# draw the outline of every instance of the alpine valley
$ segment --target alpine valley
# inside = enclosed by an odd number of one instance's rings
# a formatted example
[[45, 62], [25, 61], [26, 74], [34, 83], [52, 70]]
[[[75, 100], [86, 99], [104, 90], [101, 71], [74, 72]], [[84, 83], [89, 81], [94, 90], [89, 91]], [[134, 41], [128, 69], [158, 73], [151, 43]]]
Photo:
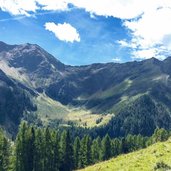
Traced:
[[73, 125], [77, 127], [88, 128], [93, 128], [103, 132], [103, 129], [107, 130], [108, 134], [113, 137], [117, 137], [124, 136], [128, 134], [139, 134], [147, 136], [151, 136], [157, 127], [161, 128], [170, 129], [171, 125], [171, 58], [169, 57], [162, 61], [153, 58], [138, 62], [137, 61], [124, 63], [107, 63], [105, 64], [99, 63], [83, 66], [72, 66], [63, 64], [54, 57], [39, 46], [35, 44], [9, 45], [0, 41], [0, 125], [10, 134], [15, 135], [17, 131], [18, 126], [22, 120], [26, 120], [31, 123], [39, 125], [54, 126], [58, 123], [61, 126], [66, 126]]

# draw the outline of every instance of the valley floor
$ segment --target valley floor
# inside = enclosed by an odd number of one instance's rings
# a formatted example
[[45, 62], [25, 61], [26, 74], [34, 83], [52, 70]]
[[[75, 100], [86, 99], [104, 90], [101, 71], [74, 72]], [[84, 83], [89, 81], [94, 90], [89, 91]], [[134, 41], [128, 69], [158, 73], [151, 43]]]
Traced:
[[[145, 149], [141, 150], [131, 153], [124, 155], [119, 156], [108, 161], [102, 162], [86, 168], [81, 170], [82, 171], [156, 171], [167, 171], [171, 170], [169, 167], [171, 166], [171, 140], [170, 138], [167, 142], [163, 142], [157, 143]], [[157, 170], [157, 166], [158, 164], [158, 168]]]

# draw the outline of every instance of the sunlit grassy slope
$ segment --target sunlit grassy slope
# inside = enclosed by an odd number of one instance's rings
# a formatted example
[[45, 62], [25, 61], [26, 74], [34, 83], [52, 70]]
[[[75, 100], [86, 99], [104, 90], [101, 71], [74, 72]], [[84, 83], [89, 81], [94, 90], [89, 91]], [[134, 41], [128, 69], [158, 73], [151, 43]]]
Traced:
[[[51, 120], [59, 119], [63, 119], [65, 121], [72, 121], [78, 126], [89, 127], [100, 126], [105, 124], [110, 120], [112, 116], [111, 114], [106, 115], [98, 114], [94, 114], [90, 112], [92, 111], [81, 109], [83, 108], [76, 108], [62, 105], [62, 104], [46, 96], [47, 95], [40, 94], [38, 97], [34, 98], [34, 103], [37, 104], [37, 110], [36, 112], [43, 122], [46, 123]], [[95, 122], [99, 119], [102, 120], [98, 123]]]
[[145, 149], [135, 152], [124, 155], [119, 156], [108, 161], [102, 162], [92, 166], [86, 168], [81, 171], [155, 171], [153, 170], [162, 171], [168, 171], [168, 169], [154, 169], [157, 163], [163, 163], [168, 166], [171, 166], [171, 139], [170, 139], [166, 142], [158, 143], [151, 146]]

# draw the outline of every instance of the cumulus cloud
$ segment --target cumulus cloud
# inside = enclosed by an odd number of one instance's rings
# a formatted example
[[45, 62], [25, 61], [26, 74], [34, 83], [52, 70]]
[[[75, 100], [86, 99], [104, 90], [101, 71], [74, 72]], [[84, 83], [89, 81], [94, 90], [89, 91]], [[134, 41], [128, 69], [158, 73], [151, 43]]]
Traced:
[[28, 0], [30, 1], [22, 0], [0, 0], [0, 9], [3, 11], [9, 12], [10, 14], [15, 15], [23, 15], [30, 16], [29, 12], [36, 12], [36, 11], [39, 7], [37, 5], [35, 0]]
[[59, 40], [73, 43], [74, 41], [79, 42], [80, 42], [80, 38], [79, 34], [75, 28], [69, 24], [68, 23], [60, 24], [56, 24], [52, 22], [49, 22], [45, 24], [45, 29], [54, 33], [55, 35]]
[[54, 10], [58, 11], [57, 10], [61, 11], [68, 10], [68, 2], [65, 0], [35, 0], [37, 3], [38, 4], [42, 6], [40, 8], [43, 10]]
[[[124, 26], [131, 31], [132, 41], [128, 44], [130, 44], [135, 47], [134, 48], [132, 55], [133, 55], [133, 58], [141, 58], [154, 57], [163, 58], [163, 54], [168, 54], [171, 50], [171, 25], [169, 24], [171, 20], [171, 3], [168, 3], [166, 7], [166, 3], [159, 3], [158, 6], [151, 6], [151, 8], [144, 13], [139, 19], [135, 19], [130, 21], [126, 21], [124, 22]], [[167, 1], [162, 1], [165, 2]]]
[[[159, 58], [163, 57], [163, 54], [169, 54], [171, 50], [171, 27], [170, 23], [171, 19], [171, 0], [108, 0], [59, 0], [5, 0], [0, 0], [0, 10], [7, 11], [14, 15], [26, 15], [28, 16], [38, 10], [55, 11], [61, 11], [69, 10], [70, 3], [77, 8], [83, 9], [91, 14], [90, 16], [110, 16], [121, 19], [126, 30], [129, 30], [130, 35], [130, 40], [121, 40], [117, 42], [123, 47], [127, 47], [132, 49], [132, 58], [139, 58], [141, 59], [154, 56]], [[64, 39], [66, 32], [61, 38], [58, 32], [53, 31], [59, 39]], [[79, 41], [80, 39], [77, 32], [72, 35], [76, 35], [76, 41]], [[75, 32], [75, 30], [72, 31]]]
[[[84, 9], [92, 15], [95, 14], [95, 15], [106, 16], [111, 16], [123, 19], [129, 19], [134, 18], [143, 13], [145, 7], [149, 0], [138, 1], [136, 0], [94, 0], [45, 0], [28, 0], [30, 1], [22, 0], [0, 0], [1, 8], [1, 9], [5, 11], [5, 10], [10, 12], [15, 15], [22, 14], [27, 14], [31, 11], [35, 11], [36, 9], [43, 10], [68, 10], [70, 4], [74, 5], [75, 7]], [[14, 7], [11, 9], [9, 8], [9, 4]]]

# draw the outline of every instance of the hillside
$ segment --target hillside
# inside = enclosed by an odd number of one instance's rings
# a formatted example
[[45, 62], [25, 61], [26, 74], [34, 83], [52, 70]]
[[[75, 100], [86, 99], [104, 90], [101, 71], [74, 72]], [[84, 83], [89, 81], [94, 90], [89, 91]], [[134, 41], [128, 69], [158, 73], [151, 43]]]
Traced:
[[36, 107], [33, 103], [30, 98], [31, 94], [33, 95], [35, 93], [28, 89], [27, 89], [22, 85], [15, 81], [11, 79], [1, 70], [0, 71], [0, 125], [4, 127], [8, 133], [16, 133], [17, 131], [17, 126], [20, 122], [21, 118], [22, 118], [24, 113], [32, 111], [32, 112], [36, 111]]
[[[99, 63], [83, 66], [73, 66], [65, 65], [39, 46], [35, 44], [9, 45], [3, 42], [0, 42], [0, 68], [10, 80], [11, 80], [25, 92], [27, 92], [29, 100], [35, 106], [35, 110], [21, 110], [19, 119], [22, 119], [24, 112], [28, 114], [25, 118], [32, 120], [32, 114], [37, 116], [45, 125], [53, 123], [53, 125], [60, 120], [65, 124], [71, 121], [77, 126], [92, 127], [106, 125], [105, 129], [100, 131], [103, 135], [107, 130], [112, 137], [123, 136], [128, 133], [135, 134], [151, 135], [156, 127], [162, 127], [166, 129], [171, 129], [171, 69], [171, 58], [169, 57], [162, 61], [153, 58], [138, 62], [136, 61], [121, 64], [115, 63], [109, 63], [103, 64]], [[152, 108], [148, 108], [149, 101]], [[13, 112], [13, 107], [10, 108]]]
[[169, 170], [171, 167], [171, 140], [170, 138], [167, 142], [163, 142], [157, 143], [145, 149], [141, 150], [131, 153], [124, 155], [119, 156], [108, 161], [102, 162], [86, 168], [79, 171], [155, 171], [153, 170], [164, 171]]

